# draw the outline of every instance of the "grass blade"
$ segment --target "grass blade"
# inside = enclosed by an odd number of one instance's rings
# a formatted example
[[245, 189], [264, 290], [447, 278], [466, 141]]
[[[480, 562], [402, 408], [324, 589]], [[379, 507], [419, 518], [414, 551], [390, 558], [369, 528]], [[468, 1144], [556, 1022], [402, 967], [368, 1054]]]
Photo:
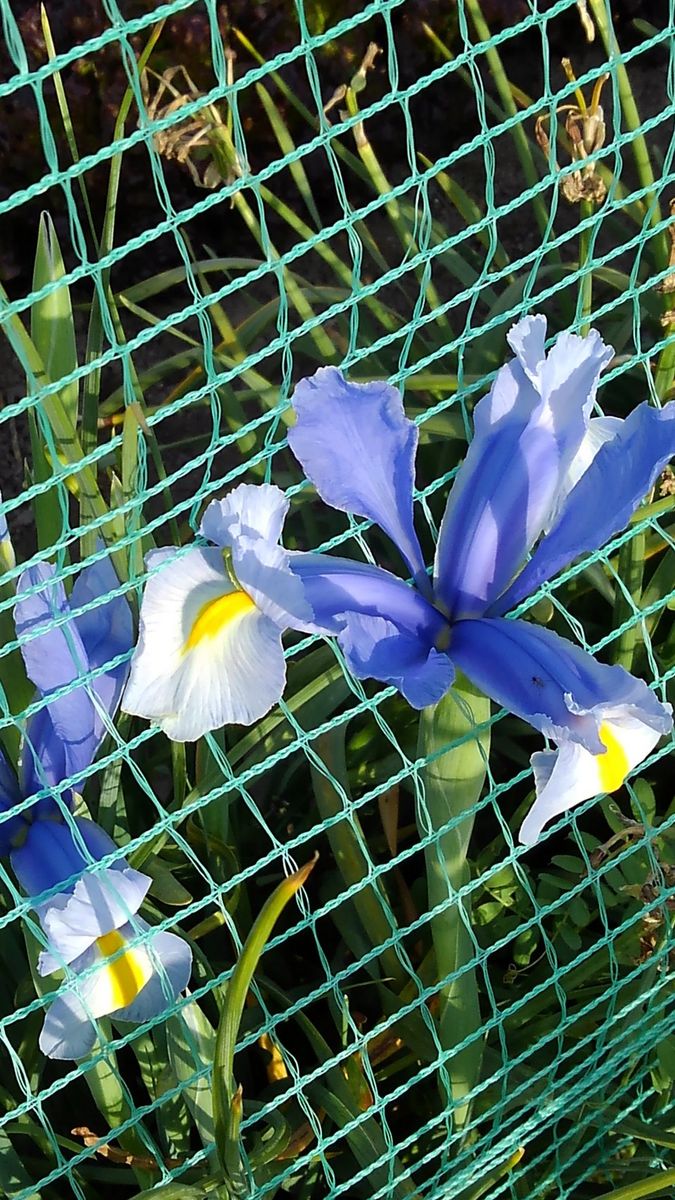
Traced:
[[[485, 57], [493, 80], [497, 89], [503, 109], [508, 117], [516, 117], [517, 107], [513, 97], [511, 85], [506, 74], [499, 52], [494, 45], [485, 51]], [[535, 163], [531, 144], [521, 123], [516, 123], [509, 131], [514, 143], [528, 189], [533, 188], [539, 183], [540, 176]], [[479, 0], [466, 0], [466, 9], [481, 42], [491, 43], [491, 34], [482, 12]], [[542, 196], [535, 196], [532, 200], [532, 206], [542, 237], [546, 237], [549, 221], [549, 216]]]
[[[276, 138], [283, 156], [292, 156], [296, 148], [286, 123], [278, 107], [267, 89], [260, 83], [256, 83], [256, 89]], [[292, 159], [289, 166], [294, 182], [317, 229], [322, 229], [322, 222], [316, 206], [309, 182], [302, 161]]]
[[[369, 876], [369, 864], [364, 848], [365, 844], [357, 816], [350, 812], [351, 800], [345, 755], [345, 726], [339, 726], [317, 738], [315, 744], [316, 760], [312, 754], [311, 772], [314, 795], [321, 820], [331, 819], [340, 812], [345, 816], [343, 820], [330, 826], [326, 831], [336, 863], [347, 889]], [[387, 914], [387, 901], [376, 883], [354, 893], [353, 904], [370, 944], [375, 946], [388, 940], [396, 930], [394, 917]], [[392, 980], [396, 991], [400, 991], [410, 979], [393, 947], [383, 951], [380, 960], [384, 973]]]
[[[78, 366], [73, 313], [68, 286], [61, 286], [41, 300], [34, 302], [31, 308], [31, 334], [33, 342], [51, 381], [55, 382], [70, 375]], [[49, 213], [43, 212], [40, 218], [32, 285], [36, 293], [46, 285], [64, 278], [65, 268], [55, 229]], [[77, 426], [78, 383], [71, 381], [62, 388], [59, 394], [64, 410], [73, 427]]]
[[660, 1196], [666, 1193], [670, 1196], [675, 1185], [675, 1169], [658, 1172], [641, 1180], [637, 1180], [617, 1189], [602, 1194], [596, 1200], [645, 1200], [650, 1197]]

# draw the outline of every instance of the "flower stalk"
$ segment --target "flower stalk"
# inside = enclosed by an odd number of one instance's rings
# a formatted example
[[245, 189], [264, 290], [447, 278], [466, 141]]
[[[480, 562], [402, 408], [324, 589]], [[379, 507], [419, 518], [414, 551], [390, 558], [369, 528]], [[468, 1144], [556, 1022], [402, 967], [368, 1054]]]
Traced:
[[[430, 924], [439, 982], [438, 1038], [447, 1057], [446, 1069], [438, 1073], [444, 1100], [451, 1106], [456, 1127], [463, 1128], [469, 1116], [471, 1093], [479, 1079], [483, 1042], [476, 1036], [481, 1026], [478, 987], [475, 969], [466, 965], [473, 959], [475, 947], [471, 931], [470, 898], [459, 894], [470, 880], [468, 849], [474, 822], [474, 811], [485, 780], [490, 742], [490, 701], [461, 676], [449, 693], [437, 704], [421, 711], [417, 752], [426, 761], [421, 773], [423, 787], [418, 800], [418, 827], [422, 838], [432, 837], [425, 850], [429, 910], [433, 913]], [[448, 820], [464, 815], [464, 819], [447, 830]]]

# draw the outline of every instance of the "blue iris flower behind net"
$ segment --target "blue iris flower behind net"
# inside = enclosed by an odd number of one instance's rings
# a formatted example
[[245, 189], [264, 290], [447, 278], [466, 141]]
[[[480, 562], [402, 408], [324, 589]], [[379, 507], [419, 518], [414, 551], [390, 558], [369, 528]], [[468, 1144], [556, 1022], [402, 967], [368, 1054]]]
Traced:
[[289, 502], [278, 488], [243, 484], [207, 508], [199, 531], [210, 545], [153, 552], [140, 617], [140, 634], [122, 707], [159, 723], [170, 737], [189, 740], [229, 722], [253, 723], [283, 694], [286, 673], [281, 638], [287, 628], [337, 637], [352, 673], [394, 685], [416, 709], [438, 702], [452, 684], [457, 668], [495, 701], [531, 724], [557, 746], [533, 755], [537, 799], [520, 832], [522, 841], [534, 842], [546, 821], [581, 800], [616, 788], [671, 727], [671, 714], [645, 684], [618, 666], [607, 666], [551, 631], [504, 615], [573, 559], [602, 545], [625, 524], [675, 450], [675, 410], [639, 405], [625, 421], [591, 416], [601, 372], [613, 355], [595, 330], [585, 337], [563, 332], [547, 354], [545, 318], [536, 315], [517, 322], [507, 337], [514, 354], [474, 410], [474, 437], [450, 491], [430, 578], [415, 528], [413, 502], [417, 428], [405, 415], [399, 391], [385, 382], [352, 384], [336, 368], [323, 368], [297, 386], [292, 400], [297, 419], [288, 444], [326, 504], [376, 523], [398, 548], [412, 582], [374, 565], [328, 554], [286, 551], [279, 543]]
[[[34, 905], [47, 942], [37, 964], [42, 975], [64, 971], [64, 982], [48, 1007], [39, 1041], [42, 1051], [53, 1058], [76, 1059], [88, 1054], [97, 1039], [96, 1018], [113, 1014], [119, 1020], [140, 1022], [162, 1013], [189, 981], [192, 953], [183, 939], [167, 931], [153, 930], [137, 915], [152, 880], [131, 868], [104, 830], [90, 820], [70, 815], [76, 797], [67, 782], [90, 766], [118, 706], [128, 670], [128, 653], [133, 643], [133, 620], [125, 597], [105, 598], [119, 586], [111, 561], [105, 559], [83, 569], [69, 599], [48, 563], [25, 570], [20, 577], [15, 612], [16, 627], [28, 676], [35, 685], [39, 708], [28, 720], [23, 741], [18, 777], [0, 751], [0, 808], [6, 816], [0, 824], [0, 852], [9, 855], [14, 874]], [[18, 814], [10, 809], [34, 797]], [[111, 866], [97, 865], [110, 855]]]

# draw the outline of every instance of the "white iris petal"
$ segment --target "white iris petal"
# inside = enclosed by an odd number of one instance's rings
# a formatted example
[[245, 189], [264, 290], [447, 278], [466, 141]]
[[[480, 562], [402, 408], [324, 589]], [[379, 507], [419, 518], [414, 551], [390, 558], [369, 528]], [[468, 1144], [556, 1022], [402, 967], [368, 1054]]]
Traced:
[[632, 714], [627, 712], [613, 714], [599, 724], [599, 736], [606, 749], [604, 754], [593, 754], [577, 743], [569, 741], [562, 743], [557, 750], [548, 750], [534, 753], [531, 760], [535, 781], [536, 799], [519, 832], [519, 841], [526, 845], [534, 844], [546, 824], [578, 804], [599, 795], [617, 790], [623, 783], [626, 777], [653, 749], [662, 735], [662, 731], [653, 728]]
[[[210, 503], [200, 528], [220, 547], [193, 547], [185, 553], [154, 552], [147, 557], [148, 568], [160, 567], [148, 577], [141, 608], [139, 639], [122, 705], [124, 710], [154, 720], [172, 740], [191, 741], [228, 723], [252, 724], [279, 701], [285, 684], [285, 662], [280, 638], [285, 628], [305, 629], [313, 616], [300, 579], [291, 571], [288, 552], [276, 544], [288, 504], [282, 492], [273, 486], [241, 485], [223, 500]], [[228, 574], [222, 547], [230, 553], [235, 575]]]

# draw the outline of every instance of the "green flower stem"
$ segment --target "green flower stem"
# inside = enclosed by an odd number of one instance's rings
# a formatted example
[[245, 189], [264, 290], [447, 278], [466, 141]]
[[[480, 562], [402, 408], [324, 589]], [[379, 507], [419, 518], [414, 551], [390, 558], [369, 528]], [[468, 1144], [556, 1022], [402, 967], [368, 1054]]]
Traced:
[[[470, 930], [470, 904], [467, 897], [458, 900], [457, 893], [471, 878], [467, 854], [474, 821], [473, 809], [481, 793], [486, 773], [490, 739], [489, 726], [490, 702], [461, 676], [454, 687], [439, 703], [424, 710], [420, 716], [418, 752], [426, 763], [421, 772], [423, 789], [418, 808], [418, 825], [421, 835], [436, 835], [425, 851], [429, 910], [435, 911], [430, 923], [440, 985], [439, 994], [438, 1034], [443, 1050], [450, 1052], [478, 1030], [481, 1024], [478, 988], [475, 970], [461, 970], [473, 958], [475, 949]], [[449, 1058], [440, 1081], [453, 1108], [457, 1127], [465, 1125], [469, 1109], [466, 1098], [478, 1081], [482, 1055], [482, 1044], [478, 1038]], [[466, 819], [446, 832], [441, 832], [450, 819], [466, 813]]]
[[[626, 68], [619, 60], [620, 50], [613, 27], [608, 19], [606, 0], [590, 0], [591, 9], [609, 59], [614, 60], [613, 69], [616, 74], [621, 112], [627, 129], [635, 135], [630, 141], [637, 173], [641, 186], [651, 192], [645, 198], [645, 203], [650, 210], [648, 219], [652, 228], [661, 222], [661, 211], [656, 196], [654, 175], [646, 140], [641, 131], [642, 123], [633, 94]], [[668, 265], [668, 238], [664, 233], [659, 236], [657, 253], [660, 269]]]
[[[593, 277], [590, 268], [581, 276], [579, 285], [580, 291], [580, 314], [581, 322], [579, 332], [584, 336], [589, 332], [592, 310]], [[579, 269], [583, 270], [589, 266], [592, 258], [591, 249], [591, 240], [592, 230], [590, 226], [580, 230], [579, 237]], [[580, 218], [583, 223], [594, 214], [594, 203], [590, 200], [581, 200], [580, 205]]]

